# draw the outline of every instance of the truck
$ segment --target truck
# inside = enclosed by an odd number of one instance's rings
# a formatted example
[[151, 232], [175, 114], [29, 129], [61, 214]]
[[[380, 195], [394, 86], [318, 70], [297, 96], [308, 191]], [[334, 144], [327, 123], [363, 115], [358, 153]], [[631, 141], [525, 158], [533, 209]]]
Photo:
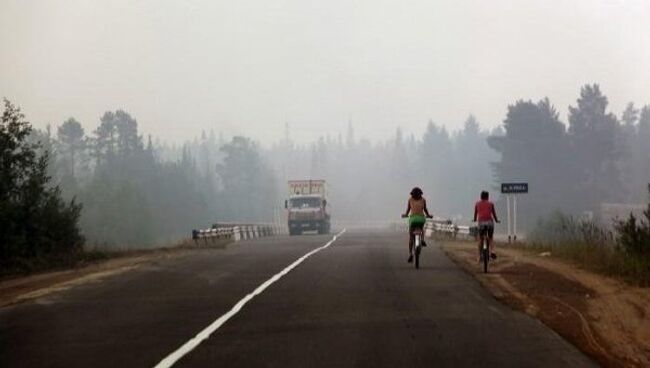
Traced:
[[326, 188], [326, 184], [325, 180], [288, 180], [289, 197], [285, 202], [285, 207], [287, 210], [288, 227], [290, 235], [300, 235], [305, 231], [315, 231], [319, 234], [326, 234], [330, 232], [330, 215], [327, 210]]

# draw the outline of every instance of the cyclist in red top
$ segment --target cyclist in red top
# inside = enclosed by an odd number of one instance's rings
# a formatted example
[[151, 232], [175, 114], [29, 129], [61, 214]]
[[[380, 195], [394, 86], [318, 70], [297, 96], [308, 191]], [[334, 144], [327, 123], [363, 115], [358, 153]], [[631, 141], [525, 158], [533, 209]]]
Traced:
[[476, 202], [473, 221], [476, 222], [478, 219], [479, 235], [479, 242], [478, 246], [479, 254], [479, 262], [482, 245], [482, 241], [486, 235], [488, 238], [488, 244], [490, 252], [490, 256], [492, 259], [496, 259], [496, 255], [493, 250], [493, 246], [494, 222], [499, 223], [496, 213], [494, 204], [489, 199], [489, 193], [486, 191], [482, 191], [480, 201]]

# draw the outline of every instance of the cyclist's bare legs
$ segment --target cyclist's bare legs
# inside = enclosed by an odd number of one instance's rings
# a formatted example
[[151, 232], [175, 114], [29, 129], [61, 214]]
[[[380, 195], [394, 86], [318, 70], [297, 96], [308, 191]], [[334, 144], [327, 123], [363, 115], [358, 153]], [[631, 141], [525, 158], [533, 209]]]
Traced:
[[491, 257], [495, 259], [494, 252], [494, 247], [493, 234], [494, 232], [493, 227], [479, 227], [479, 245], [478, 243], [479, 256], [478, 258], [480, 262], [483, 240], [487, 240], [488, 249]]
[[496, 257], [494, 251], [494, 242], [493, 238], [494, 234], [494, 225], [492, 225], [487, 231], [486, 237], [487, 235], [488, 239], [488, 247], [490, 255], [490, 256], [493, 260]]
[[493, 244], [494, 244], [492, 236], [487, 235], [488, 237], [488, 246], [490, 254], [493, 254], [494, 252], [494, 248]]

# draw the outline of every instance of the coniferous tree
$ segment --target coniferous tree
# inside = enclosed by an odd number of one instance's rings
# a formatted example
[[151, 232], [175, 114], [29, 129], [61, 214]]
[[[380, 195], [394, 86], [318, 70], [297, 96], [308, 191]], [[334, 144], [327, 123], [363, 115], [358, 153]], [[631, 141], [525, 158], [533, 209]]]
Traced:
[[75, 169], [78, 164], [79, 156], [82, 153], [86, 146], [84, 129], [78, 121], [71, 117], [58, 127], [57, 132], [57, 139], [60, 147], [59, 152], [62, 159], [64, 160], [67, 173], [74, 181], [76, 177]]
[[620, 178], [619, 162], [624, 153], [622, 145], [622, 132], [620, 124], [615, 115], [607, 111], [608, 101], [607, 97], [602, 94], [598, 84], [584, 86], [581, 90], [576, 107], [569, 106], [569, 127], [568, 131], [571, 144], [571, 156], [574, 164], [575, 181], [576, 185], [574, 194], [579, 208], [595, 210], [600, 203], [610, 201], [620, 201], [624, 196]]
[[632, 196], [634, 202], [638, 202], [642, 201], [646, 194], [644, 189], [650, 182], [650, 105], [645, 105], [640, 111], [637, 127], [637, 133], [632, 143], [632, 149], [633, 153], [632, 158], [632, 166], [634, 169], [635, 176], [633, 177]]
[[272, 217], [272, 213], [274, 205], [275, 189], [273, 176], [262, 159], [257, 145], [249, 139], [237, 136], [233, 138], [231, 142], [220, 147], [225, 156], [222, 163], [217, 165], [216, 169], [223, 185], [225, 207], [229, 220], [242, 221], [269, 221]]
[[419, 153], [418, 162], [415, 175], [420, 178], [421, 185], [431, 188], [428, 193], [428, 198], [431, 203], [436, 205], [438, 209], [448, 213], [454, 200], [447, 193], [452, 192], [449, 169], [452, 155], [452, 143], [450, 135], [444, 126], [439, 126], [430, 121], [423, 136], [419, 149]]
[[69, 262], [75, 260], [75, 254], [82, 249], [84, 238], [80, 235], [77, 225], [81, 208], [74, 200], [69, 203], [64, 202], [58, 187], [50, 185], [50, 177], [47, 172], [49, 157], [47, 150], [37, 154], [42, 144], [30, 142], [28, 138], [32, 132], [32, 128], [18, 108], [4, 99], [4, 109], [0, 123], [0, 260], [2, 268], [13, 267], [22, 260], [29, 259], [43, 260], [52, 259]]
[[572, 209], [571, 204], [566, 200], [568, 191], [572, 180], [570, 166], [567, 161], [569, 147], [564, 125], [560, 122], [558, 114], [547, 98], [535, 103], [528, 101], [518, 101], [513, 105], [509, 106], [507, 115], [503, 125], [506, 134], [502, 136], [494, 136], [489, 137], [489, 145], [501, 155], [501, 159], [494, 164], [495, 175], [498, 182], [527, 181], [531, 189], [525, 200], [521, 201], [522, 212], [527, 214], [526, 218], [531, 222], [541, 215], [553, 209]]

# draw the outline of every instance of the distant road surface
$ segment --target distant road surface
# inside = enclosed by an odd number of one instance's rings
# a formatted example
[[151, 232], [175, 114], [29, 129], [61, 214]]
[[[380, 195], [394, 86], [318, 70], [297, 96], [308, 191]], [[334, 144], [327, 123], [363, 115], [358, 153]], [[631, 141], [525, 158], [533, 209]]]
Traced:
[[452, 262], [434, 245], [424, 248], [421, 269], [416, 271], [407, 261], [405, 235], [385, 232], [364, 232], [359, 230], [346, 232], [329, 246], [313, 254], [280, 278], [270, 281], [265, 289], [251, 299], [197, 346], [188, 348], [187, 343], [231, 310], [237, 303], [302, 256], [330, 242], [333, 236], [272, 237], [240, 242], [224, 250], [212, 249], [198, 250], [186, 256], [158, 261], [98, 282], [88, 283], [29, 302], [0, 309], [0, 367], [154, 367], [175, 351], [180, 358], [173, 367], [571, 367], [595, 366], [593, 362], [538, 321], [500, 304]]

